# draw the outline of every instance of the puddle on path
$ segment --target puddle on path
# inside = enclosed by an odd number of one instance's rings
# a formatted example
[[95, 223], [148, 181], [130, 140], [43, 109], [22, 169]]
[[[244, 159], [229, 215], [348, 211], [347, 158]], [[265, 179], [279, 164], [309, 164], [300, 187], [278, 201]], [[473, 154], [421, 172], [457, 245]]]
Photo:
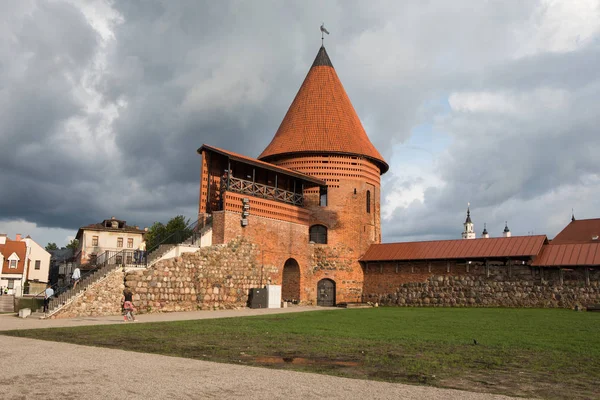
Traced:
[[350, 367], [355, 367], [360, 365], [359, 362], [351, 361], [323, 360], [311, 359], [300, 357], [286, 357], [267, 356], [263, 357], [259, 357], [255, 358], [255, 361], [260, 363], [267, 364], [282, 364], [305, 365], [332, 365]]

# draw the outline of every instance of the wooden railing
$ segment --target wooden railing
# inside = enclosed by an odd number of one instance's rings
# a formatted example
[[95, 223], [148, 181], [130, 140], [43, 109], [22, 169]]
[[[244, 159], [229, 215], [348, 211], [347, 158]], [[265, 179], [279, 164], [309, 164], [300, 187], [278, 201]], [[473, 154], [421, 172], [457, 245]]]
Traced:
[[229, 186], [228, 190], [238, 193], [282, 202], [298, 206], [303, 206], [304, 196], [293, 192], [241, 179], [232, 177], [229, 177]]

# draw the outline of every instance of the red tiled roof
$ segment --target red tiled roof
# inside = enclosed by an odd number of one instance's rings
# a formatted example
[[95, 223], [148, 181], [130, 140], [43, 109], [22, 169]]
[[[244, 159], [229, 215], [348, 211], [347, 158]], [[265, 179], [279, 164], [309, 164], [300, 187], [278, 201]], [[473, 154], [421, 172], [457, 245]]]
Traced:
[[271, 142], [258, 158], [265, 161], [273, 160], [285, 155], [304, 153], [350, 154], [364, 156], [375, 162], [383, 174], [389, 169], [388, 165], [369, 139], [354, 108], [335, 71], [324, 48], [322, 46], [313, 64], [274, 137]]
[[600, 243], [572, 243], [570, 244], [551, 244], [543, 246], [542, 252], [531, 265], [538, 266], [600, 266]]
[[547, 240], [546, 235], [538, 235], [534, 236], [518, 236], [507, 238], [491, 238], [450, 240], [380, 244], [371, 245], [361, 260], [366, 262], [373, 261], [398, 261], [421, 260], [450, 259], [485, 258], [518, 257], [532, 257], [538, 255], [543, 245]]
[[[27, 247], [25, 242], [18, 241], [14, 241], [7, 238], [5, 244], [0, 244], [0, 253], [2, 253], [4, 257], [4, 261], [1, 269], [3, 274], [23, 274], [26, 256], [26, 251]], [[15, 252], [19, 258], [16, 269], [10, 269], [8, 258]]]
[[594, 240], [593, 237], [600, 237], [600, 219], [587, 219], [585, 220], [575, 220], [571, 222], [552, 240], [552, 244], [586, 243], [600, 243], [600, 238]]
[[309, 175], [303, 174], [303, 173], [279, 166], [242, 155], [215, 147], [204, 144], [196, 151], [201, 155], [202, 150], [206, 150], [218, 153], [226, 156], [234, 160], [246, 163], [287, 175], [289, 175], [314, 184], [322, 186], [326, 186], [326, 182]]

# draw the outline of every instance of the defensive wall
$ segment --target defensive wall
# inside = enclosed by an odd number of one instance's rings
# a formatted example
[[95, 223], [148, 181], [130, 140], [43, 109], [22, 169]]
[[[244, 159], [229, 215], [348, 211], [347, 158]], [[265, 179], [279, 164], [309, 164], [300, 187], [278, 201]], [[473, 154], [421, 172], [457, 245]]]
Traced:
[[565, 308], [584, 307], [600, 303], [600, 271], [583, 267], [564, 269], [536, 267], [521, 263], [499, 262], [474, 262], [438, 261], [436, 262], [368, 263], [365, 267], [365, 280], [363, 300], [388, 305], [400, 306], [487, 307], [556, 307]]

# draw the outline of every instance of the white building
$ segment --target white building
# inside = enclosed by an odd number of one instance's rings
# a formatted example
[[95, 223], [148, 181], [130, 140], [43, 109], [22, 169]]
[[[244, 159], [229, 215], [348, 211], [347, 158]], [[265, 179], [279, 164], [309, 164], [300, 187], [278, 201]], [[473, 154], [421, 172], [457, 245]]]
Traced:
[[34, 294], [43, 291], [48, 280], [50, 261], [50, 254], [30, 237], [22, 238], [20, 234], [16, 234], [16, 240], [9, 239], [6, 234], [0, 234], [0, 261], [2, 266], [0, 270], [0, 287], [9, 289], [9, 294], [20, 296], [27, 293]]
[[[125, 252], [127, 258], [133, 258], [134, 251], [137, 250], [144, 239], [147, 229], [141, 229], [137, 226], [128, 226], [124, 220], [118, 220], [114, 217], [98, 223], [85, 226], [80, 228], [77, 233], [76, 238], [79, 242], [79, 247], [75, 253], [75, 262], [81, 265], [90, 264], [95, 264], [95, 260], [103, 254], [115, 254], [124, 250], [131, 250], [131, 252]], [[120, 262], [130, 263], [133, 261], [125, 259]]]

